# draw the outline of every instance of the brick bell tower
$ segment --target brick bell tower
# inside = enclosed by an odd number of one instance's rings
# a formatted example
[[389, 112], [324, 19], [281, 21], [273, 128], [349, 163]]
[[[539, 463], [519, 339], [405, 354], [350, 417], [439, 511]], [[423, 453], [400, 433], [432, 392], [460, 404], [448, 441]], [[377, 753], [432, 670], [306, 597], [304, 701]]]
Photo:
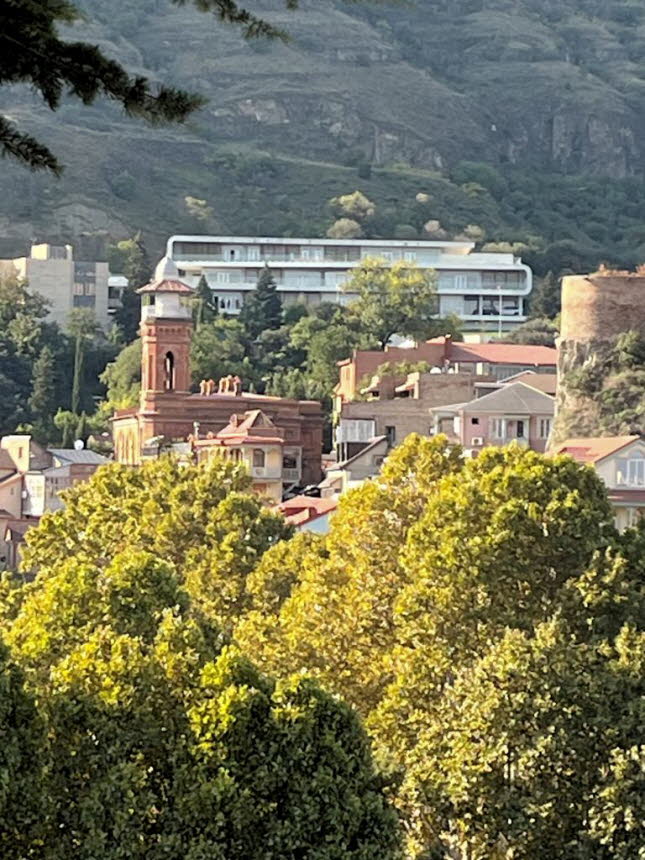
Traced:
[[152, 282], [136, 290], [141, 296], [141, 312], [140, 333], [142, 341], [142, 371], [140, 413], [146, 426], [142, 437], [159, 435], [165, 431], [156, 421], [152, 420], [155, 415], [160, 417], [160, 407], [179, 397], [184, 397], [190, 392], [190, 345], [193, 326], [192, 319], [192, 296], [194, 291], [179, 279], [178, 269], [170, 258], [165, 257], [158, 263]]

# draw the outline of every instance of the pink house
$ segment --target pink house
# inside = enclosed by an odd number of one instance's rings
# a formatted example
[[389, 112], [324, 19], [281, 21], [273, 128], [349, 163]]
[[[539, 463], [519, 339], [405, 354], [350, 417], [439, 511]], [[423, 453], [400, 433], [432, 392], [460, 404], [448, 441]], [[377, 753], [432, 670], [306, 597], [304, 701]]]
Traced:
[[471, 454], [488, 445], [501, 446], [514, 442], [539, 452], [545, 451], [552, 424], [555, 401], [553, 397], [522, 382], [515, 382], [503, 386], [497, 390], [467, 402], [432, 408], [430, 412], [433, 420], [433, 433], [444, 433], [463, 446]]

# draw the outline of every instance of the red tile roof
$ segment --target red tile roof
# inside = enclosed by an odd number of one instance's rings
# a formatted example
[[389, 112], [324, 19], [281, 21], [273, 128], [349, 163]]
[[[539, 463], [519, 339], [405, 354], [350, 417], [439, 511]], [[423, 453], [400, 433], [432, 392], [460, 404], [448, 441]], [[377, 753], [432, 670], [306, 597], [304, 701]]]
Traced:
[[558, 454], [568, 454], [580, 462], [595, 463], [619, 451], [623, 448], [639, 439], [638, 435], [617, 437], [603, 437], [573, 438], [565, 440], [553, 453]]
[[140, 294], [159, 293], [171, 293], [194, 294], [194, 290], [179, 280], [169, 279], [162, 279], [164, 280], [153, 281], [146, 285], [137, 289], [136, 293]]
[[484, 362], [500, 364], [510, 364], [540, 366], [555, 366], [557, 362], [557, 350], [551, 347], [530, 345], [496, 343], [474, 344], [470, 343], [448, 342], [447, 347], [447, 358], [452, 362]]
[[549, 395], [555, 395], [557, 388], [557, 374], [545, 373], [538, 373], [532, 371], [525, 371], [504, 379], [502, 384], [509, 384], [513, 382], [522, 382], [530, 387], [535, 388]]
[[213, 437], [195, 441], [196, 445], [204, 447], [211, 445], [235, 445], [244, 443], [261, 444], [275, 444], [282, 445], [284, 441], [279, 430], [268, 415], [260, 409], [246, 411], [243, 415], [233, 414], [230, 419], [228, 424]]
[[333, 496], [320, 498], [301, 495], [280, 503], [277, 507], [283, 514], [287, 522], [293, 525], [301, 525], [312, 521], [336, 509], [338, 502], [337, 497]]

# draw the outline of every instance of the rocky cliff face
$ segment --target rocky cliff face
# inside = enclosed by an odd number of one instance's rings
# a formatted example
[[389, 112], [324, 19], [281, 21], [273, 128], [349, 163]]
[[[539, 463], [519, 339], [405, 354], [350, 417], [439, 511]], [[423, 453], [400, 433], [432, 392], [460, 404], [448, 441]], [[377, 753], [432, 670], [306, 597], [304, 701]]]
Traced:
[[[640, 4], [576, 0], [421, 0], [416, 4], [345, 4], [328, 0], [303, 0], [300, 12], [290, 14], [278, 0], [263, 0], [266, 16], [290, 29], [289, 44], [250, 42], [189, 5], [177, 7], [166, 0], [78, 0], [89, 18], [72, 29], [70, 37], [94, 41], [137, 73], [203, 93], [210, 102], [184, 129], [149, 130], [104, 104], [85, 110], [70, 102], [54, 117], [20, 88], [2, 93], [0, 109], [51, 142], [71, 167], [61, 183], [31, 182], [3, 165], [5, 194], [0, 210], [12, 223], [4, 229], [22, 234], [80, 228], [119, 230], [150, 220], [158, 233], [181, 220], [183, 194], [201, 196], [199, 184], [211, 190], [202, 169], [217, 150], [227, 146], [237, 154], [253, 149], [282, 159], [344, 169], [363, 160], [377, 166], [445, 173], [464, 160], [530, 169], [622, 177], [645, 172], [645, 71], [645, 11]], [[149, 196], [139, 188], [141, 145], [147, 150], [143, 175], [174, 189], [167, 219], [151, 206]]]

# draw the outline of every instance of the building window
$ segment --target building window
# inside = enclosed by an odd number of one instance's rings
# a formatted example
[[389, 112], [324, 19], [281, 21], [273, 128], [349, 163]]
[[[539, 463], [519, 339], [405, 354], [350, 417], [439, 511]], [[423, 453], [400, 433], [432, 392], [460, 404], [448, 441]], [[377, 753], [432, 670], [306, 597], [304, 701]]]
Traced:
[[465, 315], [480, 315], [480, 300], [479, 296], [464, 296], [463, 300], [463, 304], [464, 310]]
[[506, 434], [506, 423], [505, 419], [501, 418], [492, 418], [491, 421], [491, 434], [494, 439], [501, 440], [505, 438]]
[[294, 470], [298, 468], [298, 460], [296, 455], [292, 454], [285, 453], [283, 456], [283, 469]]
[[499, 303], [498, 298], [494, 297], [483, 297], [482, 302], [482, 315], [487, 316], [499, 316]]
[[164, 361], [164, 384], [165, 390], [170, 391], [174, 390], [175, 386], [175, 362], [173, 353], [170, 351], [166, 353]]
[[551, 418], [540, 418], [539, 421], [539, 439], [546, 439], [549, 437], [551, 430]]
[[479, 417], [472, 417], [471, 420], [471, 424], [474, 425], [479, 425]]
[[641, 517], [641, 508], [627, 508], [627, 527], [636, 527]]
[[638, 457], [627, 460], [627, 484], [634, 486], [645, 486], [645, 458], [641, 457]]
[[260, 449], [253, 449], [253, 467], [264, 468], [265, 464], [265, 452]]
[[385, 433], [388, 445], [393, 445], [396, 440], [396, 426], [385, 426]]
[[519, 298], [514, 296], [509, 297], [505, 296], [506, 297], [502, 297], [502, 313], [505, 315], [519, 315], [520, 309]]

